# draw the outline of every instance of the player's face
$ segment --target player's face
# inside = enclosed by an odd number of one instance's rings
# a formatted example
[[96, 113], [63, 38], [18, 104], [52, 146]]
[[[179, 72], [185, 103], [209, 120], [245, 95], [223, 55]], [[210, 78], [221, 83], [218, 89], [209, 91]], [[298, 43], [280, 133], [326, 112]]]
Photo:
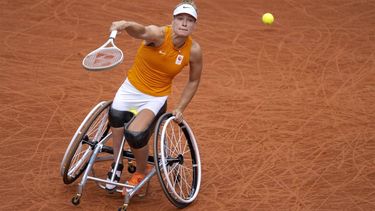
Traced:
[[180, 14], [175, 16], [172, 22], [172, 26], [174, 33], [178, 35], [179, 36], [189, 36], [193, 32], [196, 22], [196, 20], [191, 16], [187, 14]]

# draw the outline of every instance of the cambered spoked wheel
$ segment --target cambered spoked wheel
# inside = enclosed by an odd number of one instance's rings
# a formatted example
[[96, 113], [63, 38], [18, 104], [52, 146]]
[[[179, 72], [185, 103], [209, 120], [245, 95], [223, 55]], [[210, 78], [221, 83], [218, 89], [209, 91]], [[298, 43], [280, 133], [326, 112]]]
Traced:
[[195, 137], [186, 120], [179, 124], [174, 121], [175, 117], [170, 113], [167, 113], [161, 116], [156, 125], [154, 137], [154, 160], [159, 181], [165, 194], [171, 203], [180, 208], [186, 207], [196, 199], [199, 191], [201, 179], [201, 168], [199, 152]]
[[94, 149], [97, 143], [102, 139], [110, 134], [110, 128], [108, 122], [108, 110], [112, 102], [113, 101], [106, 101], [99, 104], [87, 115], [85, 119], [77, 130], [72, 139], [66, 151], [63, 159], [61, 165], [61, 173], [63, 180], [65, 184], [69, 184], [73, 182], [83, 173], [86, 168], [88, 164]]

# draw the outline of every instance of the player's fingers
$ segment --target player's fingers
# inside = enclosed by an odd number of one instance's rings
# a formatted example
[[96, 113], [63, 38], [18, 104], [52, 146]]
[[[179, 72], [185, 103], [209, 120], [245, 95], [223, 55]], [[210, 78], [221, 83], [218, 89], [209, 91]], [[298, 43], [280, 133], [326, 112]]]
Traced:
[[110, 31], [111, 31], [115, 30], [120, 31], [119, 29], [121, 24], [120, 23], [119, 21], [114, 21], [116, 22], [112, 22], [110, 29]]
[[183, 116], [181, 112], [176, 112], [175, 116], [175, 120], [177, 123], [181, 123], [183, 120]]
[[110, 27], [110, 32], [116, 30], [117, 30], [116, 25], [117, 24], [113, 23], [112, 24]]
[[110, 28], [110, 31], [117, 30], [119, 33], [127, 27], [128, 23], [127, 21], [121, 20], [123, 21], [118, 21], [112, 22], [112, 24]]

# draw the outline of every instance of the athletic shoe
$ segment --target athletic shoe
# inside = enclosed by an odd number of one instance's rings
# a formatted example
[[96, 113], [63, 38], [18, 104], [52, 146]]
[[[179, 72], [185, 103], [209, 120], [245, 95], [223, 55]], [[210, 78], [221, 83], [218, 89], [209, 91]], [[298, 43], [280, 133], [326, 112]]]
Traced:
[[[121, 175], [123, 168], [123, 164], [121, 164], [119, 163], [117, 167], [116, 174], [115, 172], [114, 182], [118, 183], [120, 180]], [[106, 190], [111, 193], [115, 192], [117, 186], [112, 184], [108, 184], [110, 183], [106, 184]], [[111, 171], [108, 172], [107, 177], [107, 181], [109, 181], [111, 180], [115, 165], [114, 161], [111, 166]]]
[[[127, 185], [131, 185], [135, 187], [136, 186], [145, 178], [145, 175], [141, 173], [137, 172], [135, 172], [132, 176], [126, 183]], [[128, 188], [124, 187], [123, 190], [122, 195], [124, 196], [126, 192], [130, 192], [134, 189], [130, 188]]]

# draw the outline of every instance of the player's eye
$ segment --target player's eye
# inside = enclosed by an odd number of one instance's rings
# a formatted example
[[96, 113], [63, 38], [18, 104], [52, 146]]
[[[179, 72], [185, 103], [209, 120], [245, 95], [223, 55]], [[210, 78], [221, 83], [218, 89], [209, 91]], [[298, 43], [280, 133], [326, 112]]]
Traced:
[[194, 18], [190, 18], [190, 17], [186, 20], [188, 20], [188, 22], [194, 23], [195, 21], [195, 19]]
[[180, 15], [178, 15], [174, 18], [181, 21], [182, 19], [183, 21], [183, 17]]

